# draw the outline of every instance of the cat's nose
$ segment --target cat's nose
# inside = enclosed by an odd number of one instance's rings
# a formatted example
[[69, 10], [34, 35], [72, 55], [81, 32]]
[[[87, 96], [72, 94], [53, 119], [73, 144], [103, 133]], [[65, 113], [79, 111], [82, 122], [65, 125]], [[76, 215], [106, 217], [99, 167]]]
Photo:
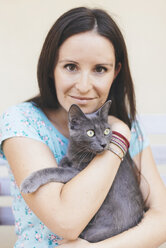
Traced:
[[106, 143], [102, 143], [100, 144], [102, 148], [105, 148], [107, 144]]

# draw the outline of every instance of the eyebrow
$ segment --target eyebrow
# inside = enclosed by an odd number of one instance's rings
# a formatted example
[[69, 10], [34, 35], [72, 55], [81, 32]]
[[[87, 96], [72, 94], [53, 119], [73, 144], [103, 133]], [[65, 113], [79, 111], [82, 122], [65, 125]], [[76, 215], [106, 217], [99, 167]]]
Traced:
[[113, 63], [102, 63], [98, 64], [95, 65], [99, 66], [109, 66], [113, 67]]
[[[79, 63], [73, 60], [60, 60], [59, 63], [64, 63], [65, 62], [70, 63], [79, 64]], [[113, 67], [113, 63], [104, 63], [106, 62], [102, 63], [96, 64], [96, 66], [105, 66], [103, 65], [108, 66], [109, 66]]]
[[63, 62], [72, 63], [78, 64], [78, 62], [71, 60], [60, 60], [59, 63], [65, 63]]

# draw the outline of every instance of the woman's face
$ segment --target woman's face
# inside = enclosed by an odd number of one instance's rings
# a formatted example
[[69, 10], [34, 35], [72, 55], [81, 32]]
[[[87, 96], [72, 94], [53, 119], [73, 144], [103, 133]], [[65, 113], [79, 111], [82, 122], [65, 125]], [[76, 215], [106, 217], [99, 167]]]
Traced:
[[92, 31], [88, 31], [88, 32], [77, 34], [70, 37], [62, 44], [59, 50], [59, 56], [54, 72], [55, 86], [58, 100], [61, 106], [67, 111], [68, 111], [71, 105], [74, 104], [78, 104], [84, 113], [89, 113], [93, 112], [103, 105], [107, 98], [112, 84], [115, 77], [117, 73], [115, 70], [115, 55], [114, 48], [110, 41], [104, 37]]

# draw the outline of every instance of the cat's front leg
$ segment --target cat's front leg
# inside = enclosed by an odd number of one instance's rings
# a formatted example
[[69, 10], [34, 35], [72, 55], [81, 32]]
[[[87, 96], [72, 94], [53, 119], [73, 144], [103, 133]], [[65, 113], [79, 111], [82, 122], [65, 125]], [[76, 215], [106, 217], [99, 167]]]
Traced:
[[75, 168], [71, 167], [61, 168], [63, 167], [50, 167], [52, 168], [47, 168], [36, 171], [31, 174], [23, 181], [20, 187], [21, 192], [24, 193], [30, 193], [34, 192], [41, 186], [47, 183], [52, 182], [58, 182], [65, 183], [72, 179], [73, 177], [77, 175], [80, 171]]

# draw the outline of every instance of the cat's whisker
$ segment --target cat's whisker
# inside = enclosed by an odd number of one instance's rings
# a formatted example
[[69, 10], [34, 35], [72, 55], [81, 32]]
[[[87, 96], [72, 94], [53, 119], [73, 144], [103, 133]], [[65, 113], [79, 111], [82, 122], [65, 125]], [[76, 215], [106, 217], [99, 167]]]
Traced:
[[73, 160], [75, 158], [79, 157], [79, 154], [82, 155], [82, 149], [80, 149], [80, 150], [73, 154], [72, 159]]
[[[125, 231], [139, 223], [144, 214], [144, 203], [134, 170], [133, 163], [128, 154], [119, 168], [113, 183], [101, 207], [84, 230], [78, 237], [85, 239], [90, 242], [97, 242], [113, 236]], [[33, 192], [42, 185], [49, 182], [54, 181], [65, 183], [69, 181], [87, 166], [97, 154], [104, 151], [106, 148], [102, 150], [102, 144], [105, 144], [105, 136], [103, 140], [103, 116], [101, 124], [101, 111], [100, 115], [92, 114], [93, 115], [85, 119], [85, 125], [82, 126], [82, 121], [79, 129], [75, 129], [75, 124], [72, 123], [73, 127], [71, 135], [75, 132], [69, 143], [69, 147], [67, 152], [67, 156], [64, 156], [60, 162], [57, 168], [46, 168], [36, 172], [34, 172], [30, 178], [25, 179], [26, 184], [20, 189], [28, 193]], [[88, 125], [88, 118], [93, 119], [95, 133], [96, 133], [93, 140], [91, 136], [85, 134], [93, 134], [94, 131], [84, 133], [85, 129], [89, 130], [93, 129], [92, 124]], [[95, 176], [93, 172], [92, 179], [92, 184]], [[107, 137], [108, 144], [110, 142], [109, 137]], [[75, 110], [72, 114], [76, 115]], [[84, 118], [81, 112], [81, 118]], [[98, 125], [95, 125], [97, 121]], [[74, 104], [75, 108], [77, 108]], [[103, 168], [104, 171], [105, 166]]]
[[[82, 150], [81, 148], [78, 154], [77, 152], [77, 157], [78, 159], [82, 159], [83, 156], [84, 158], [86, 151], [87, 153], [87, 149], [84, 147], [82, 147]], [[79, 153], [80, 153], [80, 154], [79, 155]], [[75, 155], [76, 157], [76, 154]]]
[[[88, 150], [83, 146], [79, 148], [81, 149], [79, 150], [75, 153], [74, 152], [74, 156], [71, 158], [74, 159], [75, 157], [79, 157], [77, 158], [82, 157], [83, 153], [84, 154], [83, 152]], [[78, 155], [80, 154], [81, 156]]]
[[95, 155], [91, 152], [91, 155], [90, 160], [92, 160], [92, 159]]
[[87, 153], [84, 153], [81, 160], [80, 159], [79, 163], [83, 163], [81, 162], [87, 157]]
[[79, 162], [83, 161], [86, 156], [87, 150], [85, 148], [84, 151], [82, 149], [82, 153], [80, 157], [78, 157], [81, 161]]
[[[85, 161], [85, 158], [89, 156], [90, 154], [91, 156], [91, 152], [87, 151], [88, 152], [84, 153], [84, 156], [80, 162], [81, 163], [84, 159]], [[90, 158], [89, 159], [90, 161]]]

